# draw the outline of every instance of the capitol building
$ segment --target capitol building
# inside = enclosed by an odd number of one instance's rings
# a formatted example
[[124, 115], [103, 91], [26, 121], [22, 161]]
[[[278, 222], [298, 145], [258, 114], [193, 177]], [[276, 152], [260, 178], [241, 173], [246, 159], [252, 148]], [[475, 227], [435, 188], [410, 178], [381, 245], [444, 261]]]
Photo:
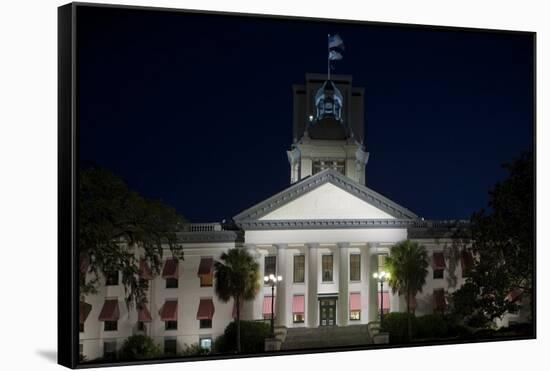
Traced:
[[383, 196], [384, 190], [373, 190], [367, 186], [369, 153], [364, 136], [364, 88], [353, 85], [352, 75], [306, 74], [304, 84], [292, 86], [293, 102], [292, 144], [281, 143], [281, 151], [286, 149], [289, 165], [289, 187], [235, 215], [232, 221], [195, 224], [188, 224], [179, 236], [184, 252], [184, 261], [173, 260], [167, 247], [161, 275], [154, 276], [144, 260], [140, 267], [141, 278], [150, 280], [147, 307], [128, 309], [124, 301], [125, 294], [119, 271], [104, 278], [98, 293], [80, 298], [80, 352], [89, 360], [105, 357], [119, 349], [126, 338], [135, 334], [145, 334], [153, 338], [166, 353], [181, 351], [186, 345], [197, 344], [208, 349], [234, 318], [236, 309], [232, 301], [225, 303], [218, 299], [214, 291], [213, 265], [222, 253], [238, 247], [246, 248], [259, 264], [261, 277], [272, 274], [283, 277], [272, 292], [272, 286], [262, 283], [262, 288], [255, 299], [243, 302], [240, 319], [262, 321], [270, 318], [273, 304], [276, 328], [305, 328], [361, 326], [377, 320], [381, 309], [385, 312], [402, 312], [406, 310], [405, 297], [394, 294], [385, 282], [381, 287], [372, 274], [384, 270], [384, 262], [394, 244], [407, 239], [418, 242], [426, 248], [430, 261], [425, 287], [409, 302], [417, 315], [446, 311], [450, 294], [462, 285], [472, 258], [456, 244], [452, 237], [459, 221], [425, 220], [407, 208]]

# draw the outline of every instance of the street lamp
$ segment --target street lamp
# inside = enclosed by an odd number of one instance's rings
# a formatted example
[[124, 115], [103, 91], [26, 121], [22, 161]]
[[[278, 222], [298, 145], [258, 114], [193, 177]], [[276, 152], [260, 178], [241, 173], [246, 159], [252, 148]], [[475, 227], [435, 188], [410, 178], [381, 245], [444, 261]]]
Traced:
[[389, 272], [381, 271], [382, 272], [377, 272], [373, 273], [373, 278], [377, 280], [380, 284], [380, 327], [382, 327], [383, 321], [383, 283], [388, 280], [390, 279], [390, 274]]
[[274, 337], [274, 289], [277, 283], [282, 281], [282, 276], [276, 276], [273, 274], [268, 275], [270, 276], [264, 276], [264, 283], [269, 284], [271, 287], [272, 294], [271, 297], [271, 310], [270, 327], [271, 337]]

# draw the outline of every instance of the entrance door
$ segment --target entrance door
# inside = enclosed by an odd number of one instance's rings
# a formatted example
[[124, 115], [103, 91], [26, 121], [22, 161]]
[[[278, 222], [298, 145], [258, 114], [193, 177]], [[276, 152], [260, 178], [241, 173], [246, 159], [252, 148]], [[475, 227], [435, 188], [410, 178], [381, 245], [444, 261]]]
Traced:
[[336, 325], [336, 299], [332, 298], [327, 298], [325, 299], [320, 299], [320, 326], [332, 326]]

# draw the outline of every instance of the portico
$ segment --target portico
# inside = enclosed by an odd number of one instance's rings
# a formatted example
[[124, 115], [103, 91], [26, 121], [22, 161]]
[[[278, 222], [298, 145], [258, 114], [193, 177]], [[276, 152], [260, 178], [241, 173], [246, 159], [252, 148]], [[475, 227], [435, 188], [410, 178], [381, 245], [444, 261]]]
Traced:
[[[370, 278], [380, 267], [380, 256], [387, 255], [392, 244], [407, 239], [407, 227], [417, 220], [416, 215], [360, 184], [331, 169], [327, 169], [292, 185], [287, 189], [234, 217], [237, 225], [244, 230], [244, 243], [256, 256], [263, 272], [282, 276], [283, 280], [277, 284], [275, 291], [275, 323], [279, 326], [294, 327], [343, 326], [367, 323], [376, 319], [378, 312], [378, 287]], [[265, 287], [262, 295], [258, 295], [245, 313], [245, 318], [258, 320], [269, 316], [263, 303], [266, 296], [271, 296], [271, 287]], [[388, 307], [399, 308], [398, 298], [386, 293]], [[355, 217], [343, 219], [343, 214]], [[265, 267], [275, 262], [274, 267]]]

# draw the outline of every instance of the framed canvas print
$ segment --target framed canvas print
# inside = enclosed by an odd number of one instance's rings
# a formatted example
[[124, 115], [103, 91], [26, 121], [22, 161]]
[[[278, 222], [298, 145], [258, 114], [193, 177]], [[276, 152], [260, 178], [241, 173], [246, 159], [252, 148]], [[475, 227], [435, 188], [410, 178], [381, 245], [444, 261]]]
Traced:
[[72, 368], [200, 360], [526, 339], [535, 338], [535, 34], [531, 32], [459, 28], [170, 9], [73, 3], [59, 7], [59, 363]]

